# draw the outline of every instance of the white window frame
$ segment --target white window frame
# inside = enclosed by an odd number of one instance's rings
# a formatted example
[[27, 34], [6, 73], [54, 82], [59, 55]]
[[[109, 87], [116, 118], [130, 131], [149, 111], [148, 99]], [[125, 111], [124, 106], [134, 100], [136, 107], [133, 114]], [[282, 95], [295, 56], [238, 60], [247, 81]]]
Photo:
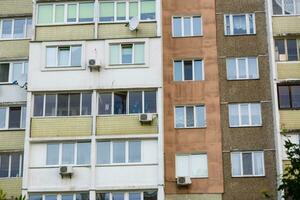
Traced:
[[[81, 143], [88, 143], [90, 144], [90, 148], [92, 148], [91, 145], [91, 141], [75, 141], [77, 142], [71, 141], [64, 141], [66, 142], [52, 143], [46, 143], [45, 146], [46, 150], [44, 151], [46, 152], [45, 161], [44, 163], [45, 167], [49, 167], [66, 166], [90, 166], [91, 164], [91, 150], [90, 153], [90, 163], [88, 164], [78, 164], [77, 158], [78, 144]], [[58, 160], [58, 164], [54, 165], [47, 165], [47, 153], [48, 155], [47, 148], [48, 144], [55, 144], [59, 145], [59, 151]], [[62, 164], [62, 150], [63, 144], [73, 144], [74, 146], [74, 153], [73, 157], [74, 163], [70, 164]]]
[[[265, 165], [264, 152], [262, 151], [243, 151], [241, 152], [232, 152], [230, 153], [231, 167], [231, 173], [232, 177], [260, 177], [265, 176]], [[252, 175], [243, 175], [243, 159], [242, 154], [245, 153], [251, 153], [252, 163]], [[255, 175], [255, 171], [254, 158], [254, 153], [262, 153], [263, 167], [263, 174]], [[240, 158], [240, 163], [241, 175], [233, 175], [233, 165], [232, 158], [233, 154], [239, 154]]]
[[[261, 103], [231, 103], [233, 104], [228, 104], [228, 105], [229, 127], [233, 127], [231, 128], [238, 127], [257, 127], [262, 126], [262, 112]], [[230, 124], [230, 118], [229, 105], [238, 105], [238, 111], [239, 123], [238, 125], [234, 125]], [[259, 104], [260, 106], [260, 123], [258, 124], [252, 124], [252, 114], [251, 116], [252, 112], [251, 107], [252, 104]], [[241, 105], [247, 105], [248, 107], [248, 112], [249, 124], [247, 125], [242, 125], [242, 120]]]
[[[40, 94], [42, 93], [37, 93], [34, 95], [43, 95], [43, 115], [41, 116], [34, 116], [34, 99], [33, 97], [32, 106], [32, 117], [35, 118], [48, 117], [46, 118], [61, 117], [76, 117], [80, 116], [84, 117], [87, 116], [87, 117], [92, 115], [92, 109], [90, 115], [82, 115], [82, 99], [83, 93], [90, 93], [91, 95], [91, 99], [93, 99], [93, 93], [88, 91], [84, 92], [78, 92], [62, 93], [46, 93]], [[60, 94], [64, 94], [68, 95], [73, 94], [77, 94], [79, 93], [80, 95], [80, 114], [78, 115], [72, 115], [72, 116], [68, 114], [67, 116], [58, 116], [57, 114], [58, 102], [57, 104], [58, 96]], [[55, 109], [55, 115], [51, 116], [47, 116], [45, 115], [46, 107], [46, 96], [48, 95], [54, 95], [56, 96]], [[70, 98], [68, 98], [68, 113], [70, 110]], [[92, 103], [91, 101], [91, 105], [92, 107]]]
[[[26, 18], [10, 18], [0, 19], [0, 41], [3, 40], [19, 40], [30, 39], [32, 34], [32, 32], [29, 36], [27, 31], [28, 27], [28, 21], [33, 19], [28, 17]], [[24, 33], [24, 37], [19, 38], [15, 38], [14, 35], [14, 26], [15, 20], [21, 20], [19, 19], [24, 19], [25, 21], [23, 33]], [[11, 32], [12, 30], [11, 37], [7, 38], [2, 38], [2, 32], [3, 24], [3, 20], [12, 20], [12, 27]], [[33, 26], [33, 25], [31, 22], [31, 30]]]
[[[242, 13], [240, 14], [225, 14], [224, 17], [224, 35], [227, 36], [233, 36], [250, 35], [255, 35], [256, 33], [256, 17], [255, 13]], [[245, 16], [246, 20], [246, 33], [244, 34], [234, 34], [234, 30], [233, 17], [235, 16]], [[250, 23], [249, 19], [252, 14], [253, 20], [253, 33], [250, 33]], [[230, 24], [228, 25], [226, 21], [226, 17], [229, 16]], [[231, 27], [230, 28], [230, 32], [228, 34], [227, 30], [227, 26]]]
[[[23, 169], [22, 171], [23, 165], [22, 167], [23, 163], [23, 156], [22, 152], [10, 152], [6, 153], [0, 153], [0, 158], [1, 156], [1, 155], [5, 154], [9, 155], [9, 161], [8, 172], [8, 176], [6, 177], [0, 177], [0, 181], [1, 179], [12, 178], [18, 178], [23, 176]], [[19, 155], [19, 172], [20, 176], [14, 177], [11, 176], [11, 161], [12, 153], [18, 153]], [[1, 158], [0, 160], [1, 162]]]
[[[175, 177], [178, 178], [179, 176], [177, 174], [177, 161], [178, 163], [177, 159], [179, 158], [176, 158], [180, 156], [184, 157], [182, 156], [188, 157], [188, 161], [187, 165], [188, 163], [189, 177], [192, 178], [208, 178], [209, 171], [208, 162], [208, 157], [207, 153], [194, 153], [190, 154], [176, 154], [175, 157]], [[206, 155], [207, 161], [207, 163], [206, 163], [208, 171], [207, 176], [192, 176], [191, 171], [192, 171], [191, 168], [192, 164], [191, 159], [192, 156], [196, 156], [199, 155]]]
[[[204, 104], [201, 104], [197, 105], [176, 105], [174, 108], [174, 128], [177, 129], [190, 129], [201, 128], [205, 128], [207, 127], [206, 110], [206, 106]], [[177, 127], [176, 124], [176, 108], [179, 107], [183, 107], [184, 109], [184, 127]], [[204, 107], [204, 120], [205, 120], [204, 124], [206, 125], [203, 126], [196, 127], [198, 126], [196, 126], [197, 122], [196, 109], [196, 107], [200, 106], [198, 107]], [[186, 107], [193, 107], [194, 109], [194, 127], [187, 127], [187, 120], [186, 115], [187, 117], [186, 111]]]
[[[40, 3], [37, 5], [36, 18], [36, 26], [52, 26], [66, 24], [94, 24], [95, 22], [96, 17], [95, 8], [95, 2], [93, 1], [83, 1], [81, 2], [77, 2], [59, 3]], [[93, 21], [87, 22], [79, 22], [79, 4], [83, 4], [86, 3], [93, 3], [94, 5], [94, 12]], [[52, 7], [52, 22], [48, 24], [39, 24], [38, 22], [39, 10], [39, 6], [42, 5], [51, 5]], [[63, 23], [55, 22], [56, 6], [58, 5], [64, 5], [64, 21]], [[74, 22], [67, 22], [68, 10], [68, 5], [76, 5], [76, 21]]]
[[[132, 115], [145, 114], [145, 92], [156, 92], [156, 111], [158, 111], [158, 99], [157, 101], [158, 95], [158, 91], [155, 89], [151, 90], [151, 89], [147, 90], [135, 90], [121, 91], [123, 90], [117, 91], [107, 91], [109, 92], [102, 91], [104, 92], [99, 91], [97, 94], [97, 115], [100, 116], [109, 116], [114, 115], [119, 116], [126, 115]], [[129, 113], [129, 93], [132, 92], [142, 92], [142, 113]], [[124, 114], [115, 114], [114, 111], [114, 94], [120, 92], [125, 92], [127, 93], [126, 102], [126, 113]], [[100, 94], [111, 94], [111, 113], [109, 114], [99, 114], [99, 104], [100, 104], [99, 100]], [[155, 113], [149, 113], [152, 114], [157, 114], [157, 112]]]
[[[138, 3], [138, 16], [134, 16], [137, 17], [138, 17], [139, 21], [144, 22], [153, 22], [157, 21], [157, 15], [158, 17], [157, 10], [156, 8], [155, 13], [155, 19], [142, 20], [141, 17], [141, 0], [136, 0], [126, 1], [122, 0], [124, 1], [104, 1], [104, 3], [114, 3], [114, 20], [112, 21], [100, 21], [100, 9], [99, 9], [97, 10], [97, 15], [99, 16], [98, 23], [103, 24], [115, 23], [124, 22], [128, 22], [130, 21], [129, 17], [130, 19], [129, 13], [130, 15], [129, 7], [130, 9], [129, 3], [134, 3], [134, 2]], [[125, 4], [126, 9], [126, 13], [125, 20], [117, 20], [117, 3], [125, 3], [126, 5]], [[101, 8], [100, 7], [100, 5], [101, 1], [99, 1], [99, 3], [98, 8]], [[155, 2], [156, 5], [158, 3], [157, 0]]]
[[[172, 37], [178, 38], [183, 37], [198, 37], [203, 36], [203, 23], [202, 16], [200, 15], [196, 15], [192, 16], [172, 16]], [[174, 27], [174, 18], [181, 18], [181, 34], [182, 32], [181, 36], [175, 36]], [[200, 27], [201, 31], [200, 35], [194, 35], [194, 31], [193, 20], [194, 17], [199, 17], [200, 19]], [[184, 18], [190, 18], [191, 34], [192, 35], [185, 35], [184, 30]]]
[[[204, 68], [205, 68], [204, 60], [200, 59], [194, 59], [192, 60], [173, 60], [173, 79], [175, 82], [179, 82], [194, 81], [204, 81], [205, 79], [205, 72]], [[186, 61], [192, 61], [192, 69], [193, 79], [191, 80], [185, 80], [184, 66], [184, 62]], [[202, 63], [202, 79], [200, 80], [195, 80], [195, 61], [201, 61]], [[176, 79], [175, 81], [175, 63], [177, 62], [181, 62], [181, 67], [182, 79], [177, 81]]]
[[76, 195], [82, 193], [90, 194], [89, 193], [89, 191], [84, 191], [80, 192], [60, 192], [59, 194], [55, 193], [29, 193], [29, 195], [28, 200], [30, 199], [30, 196], [41, 196], [42, 198], [42, 200], [46, 200], [45, 196], [49, 195], [53, 195], [56, 196], [56, 200], [62, 200], [62, 196], [65, 195], [71, 195], [73, 196], [73, 200], [76, 200]]
[[[24, 75], [26, 71], [25, 67], [27, 63], [27, 67], [28, 65], [28, 61], [12, 61], [10, 62], [0, 62], [0, 64], [9, 64], [9, 73], [8, 82], [0, 82], [0, 85], [5, 84], [10, 84], [14, 83], [12, 82], [17, 80], [14, 80], [13, 79], [13, 70], [14, 64], [22, 64], [22, 72]], [[28, 72], [28, 69], [27, 70]]]
[[[278, 54], [276, 60], [276, 62], [280, 62], [284, 63], [289, 62], [287, 63], [299, 62], [300, 60], [300, 39], [298, 38], [279, 38], [274, 40], [284, 40], [284, 46], [285, 54], [279, 54], [279, 53], [276, 49], [276, 45], [275, 48], [275, 53]], [[290, 40], [296, 40], [297, 50], [297, 55], [298, 59], [294, 61], [289, 61], [288, 58], [289, 60], [288, 46], [287, 41]], [[286, 60], [280, 60], [280, 55], [285, 55]], [[275, 44], [275, 41], [274, 42]]]
[[[1, 108], [7, 109], [6, 110], [5, 122], [5, 126], [4, 128], [0, 128], [0, 132], [2, 130], [24, 130], [26, 126], [26, 119], [25, 121], [25, 125], [22, 122], [22, 117], [25, 111], [25, 115], [26, 113], [26, 105], [15, 105], [13, 106], [6, 106], [0, 107]], [[9, 115], [10, 107], [21, 107], [20, 122], [20, 127], [18, 128], [9, 128]], [[24, 125], [24, 128], [21, 127], [23, 127]]]
[[300, 11], [297, 15], [296, 10], [296, 0], [293, 0], [294, 8], [293, 14], [285, 14], [285, 9], [286, 3], [285, 5], [284, 0], [279, 0], [281, 1], [282, 9], [282, 13], [280, 14], [274, 14], [273, 9], [273, 0], [272, 3], [272, 15], [275, 16], [295, 16], [300, 15]]
[[[48, 69], [52, 69], [67, 68], [80, 69], [84, 68], [83, 61], [83, 45], [81, 44], [77, 44], [79, 45], [73, 44], [75, 45], [60, 45], [46, 46], [45, 55], [45, 68]], [[61, 47], [69, 47], [69, 56], [68, 65], [65, 65], [61, 66], [58, 64], [59, 56], [59, 48], [63, 48]], [[72, 59], [72, 48], [75, 47], [80, 47], [81, 49], [81, 65], [79, 66], [73, 66], [71, 65]], [[50, 48], [56, 48], [55, 55], [56, 53], [56, 62], [54, 66], [48, 66], [47, 61], [47, 49]]]
[[[144, 140], [138, 139], [134, 139], [130, 140], [99, 140], [96, 142], [97, 144], [101, 142], [109, 142], [110, 146], [110, 163], [104, 164], [98, 163], [96, 160], [96, 166], [112, 166], [129, 165], [141, 165], [145, 164], [144, 151], [143, 146], [145, 145], [143, 141]], [[129, 162], [129, 142], [131, 142], [132, 141], [139, 141], [141, 145], [141, 161], [139, 162]], [[114, 152], [113, 147], [113, 143], [116, 142], [124, 142], [125, 144], [125, 162], [123, 163], [114, 163], [113, 160], [113, 154]], [[96, 152], [98, 155], [98, 149], [97, 147]]]
[[[235, 66], [236, 72], [235, 76], [238, 77], [234, 79], [230, 79], [229, 77], [228, 70], [228, 66], [226, 65], [227, 76], [227, 80], [256, 80], [260, 78], [258, 58], [256, 57], [240, 57], [236, 58], [227, 58], [230, 59], [235, 59]], [[257, 74], [257, 78], [250, 78], [249, 75], [249, 59], [251, 58], [255, 58], [256, 60], [256, 66]], [[245, 60], [246, 66], [246, 78], [244, 78], [240, 77], [239, 68], [238, 60], [239, 61], [240, 60]]]
[[114, 192], [109, 191], [97, 192], [95, 193], [98, 194], [104, 193], [109, 194], [109, 200], [113, 200], [113, 194], [116, 193], [123, 193], [124, 195], [124, 200], [130, 200], [129, 198], [129, 194], [132, 193], [140, 193], [141, 200], [145, 199], [144, 198], [144, 192], [145, 192], [148, 190], [144, 191], [129, 191], [125, 190], [127, 191], [112, 191]]

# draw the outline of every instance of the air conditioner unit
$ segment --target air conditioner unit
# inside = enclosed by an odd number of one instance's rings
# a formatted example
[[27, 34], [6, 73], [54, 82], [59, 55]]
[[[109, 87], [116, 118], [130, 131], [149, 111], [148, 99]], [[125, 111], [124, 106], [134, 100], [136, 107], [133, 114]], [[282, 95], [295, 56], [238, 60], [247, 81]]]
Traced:
[[286, 54], [279, 54], [279, 61], [287, 61], [287, 57]]
[[91, 71], [96, 70], [100, 71], [101, 67], [101, 65], [97, 65], [96, 62], [96, 60], [94, 59], [90, 59], [88, 64], [89, 64], [90, 71], [93, 72]]
[[142, 123], [151, 123], [153, 120], [153, 114], [147, 114], [149, 113], [145, 114], [140, 114], [139, 117], [139, 121]]
[[177, 185], [182, 186], [190, 185], [192, 182], [190, 177], [177, 177]]
[[73, 170], [72, 166], [61, 166], [60, 169], [60, 174], [62, 178], [67, 176], [67, 177], [71, 178], [73, 174]]

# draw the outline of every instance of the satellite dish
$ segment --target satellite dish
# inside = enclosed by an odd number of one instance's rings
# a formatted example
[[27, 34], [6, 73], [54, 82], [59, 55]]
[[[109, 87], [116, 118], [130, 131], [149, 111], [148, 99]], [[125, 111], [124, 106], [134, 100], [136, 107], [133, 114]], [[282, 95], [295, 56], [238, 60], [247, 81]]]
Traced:
[[139, 20], [138, 17], [134, 17], [130, 19], [132, 20], [129, 21], [129, 30], [132, 31], [136, 30], [139, 24]]

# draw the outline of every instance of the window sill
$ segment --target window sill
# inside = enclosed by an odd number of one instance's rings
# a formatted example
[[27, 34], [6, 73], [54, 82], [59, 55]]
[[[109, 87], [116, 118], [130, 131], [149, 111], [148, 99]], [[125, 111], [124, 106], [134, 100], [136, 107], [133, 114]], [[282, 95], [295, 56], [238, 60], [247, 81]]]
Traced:
[[75, 168], [91, 167], [91, 166], [90, 164], [84, 165], [73, 165], [67, 164], [65, 165], [53, 165], [38, 167], [29, 167], [29, 169], [46, 169], [59, 168], [63, 166], [69, 166]]
[[289, 60], [285, 61], [280, 61], [276, 60], [276, 63], [285, 64], [299, 64], [300, 62], [300, 60], [294, 61], [287, 61]]
[[22, 179], [22, 176], [18, 177], [0, 177], [0, 180], [9, 179]]
[[0, 42], [3, 41], [18, 41], [27, 40], [31, 40], [31, 38], [0, 38]]
[[300, 14], [289, 14], [291, 15], [283, 14], [273, 14], [272, 17], [293, 17], [291, 16], [297, 17], [295, 16], [300, 16]]
[[[208, 179], [208, 176], [198, 176], [200, 177], [196, 176], [192, 176], [194, 177], [189, 177], [194, 180], [197, 179]], [[176, 176], [176, 179], [179, 177], [181, 176]]]
[[46, 27], [61, 26], [69, 26], [84, 25], [92, 25], [96, 22], [92, 21], [94, 22], [81, 22], [65, 23], [59, 23], [43, 24], [38, 24], [36, 25], [37, 29], [39, 27]]
[[200, 37], [201, 38], [205, 35], [202, 34], [200, 35], [186, 36], [176, 36], [172, 35], [173, 40], [174, 39], [183, 38], [199, 38]]
[[204, 80], [185, 80], [179, 81], [173, 80], [174, 83], [177, 84], [190, 83], [195, 82], [199, 82], [197, 83], [202, 82], [206, 81], [204, 79], [202, 79]]
[[232, 176], [232, 178], [265, 178], [265, 175], [249, 175], [241, 176], [243, 175], [239, 176]]
[[223, 35], [226, 37], [230, 37], [243, 36], [243, 37], [246, 36], [256, 36], [256, 33], [251, 33], [253, 34], [241, 34], [227, 35]]
[[118, 163], [116, 164], [96, 164], [96, 167], [122, 167], [120, 166], [124, 167], [128, 167], [141, 166], [141, 167], [144, 166], [156, 166], [159, 164], [157, 163]]
[[183, 128], [179, 127], [175, 127], [176, 130], [191, 129], [205, 129], [208, 127], [206, 126], [202, 127], [181, 127]]
[[158, 115], [158, 113], [132, 113], [128, 114], [98, 114], [97, 117], [106, 117], [111, 116], [109, 117], [120, 116], [138, 116], [142, 114], [147, 114]]
[[264, 126], [261, 125], [254, 125], [256, 126], [252, 125], [254, 126], [249, 125], [247, 126], [229, 126], [229, 128], [260, 128]]
[[90, 118], [93, 116], [91, 115], [80, 115], [78, 116], [32, 116], [31, 118], [36, 119], [40, 119], [55, 118]]
[[145, 64], [147, 63], [143, 63], [139, 64], [119, 64], [109, 65], [104, 68], [106, 69], [117, 69], [132, 68], [150, 68]]
[[81, 66], [67, 66], [65, 67], [45, 67], [41, 70], [42, 72], [53, 71], [81, 71], [86, 70], [86, 68]]
[[11, 128], [7, 129], [0, 129], [0, 135], [1, 133], [1, 132], [8, 131], [25, 131], [25, 128]]
[[279, 111], [286, 111], [284, 110], [289, 111], [299, 111], [300, 109], [300, 108], [279, 108]]
[[227, 81], [237, 82], [238, 81], [256, 81], [261, 79], [259, 78], [255, 78], [251, 79], [227, 79]]
[[[108, 22], [102, 21], [103, 22], [99, 21], [98, 24], [102, 25], [101, 24], [105, 25], [104, 24], [108, 25], [111, 24], [127, 24], [131, 21], [129, 20], [126, 20], [122, 21], [106, 21]], [[155, 19], [151, 20], [139, 20], [140, 23], [150, 23], [157, 22], [157, 20]]]

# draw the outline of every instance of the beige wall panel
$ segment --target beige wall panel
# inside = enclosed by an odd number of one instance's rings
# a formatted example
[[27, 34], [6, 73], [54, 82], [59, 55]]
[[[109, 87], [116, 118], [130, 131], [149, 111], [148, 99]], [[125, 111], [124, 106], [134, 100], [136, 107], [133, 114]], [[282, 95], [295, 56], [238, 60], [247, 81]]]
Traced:
[[18, 150], [22, 150], [23, 152], [24, 143], [24, 139], [25, 131], [1, 131], [0, 134], [0, 151], [5, 151]]
[[98, 30], [98, 38], [101, 39], [123, 38], [127, 38], [146, 37], [153, 37], [157, 36], [157, 31], [155, 22], [151, 23], [142, 23], [138, 26], [138, 30], [136, 31], [130, 31], [128, 27], [127, 28], [125, 23], [119, 24], [100, 24]]
[[22, 58], [27, 58], [29, 54], [29, 40], [7, 40], [5, 41], [0, 41], [0, 61], [3, 60], [15, 59]]
[[6, 194], [7, 198], [11, 198], [12, 196], [15, 197], [19, 197], [17, 196], [21, 195], [22, 179], [23, 178], [3, 178], [5, 179], [0, 179], [0, 187]]
[[280, 118], [281, 128], [284, 129], [291, 130], [295, 130], [300, 129], [300, 121], [299, 123], [300, 115], [300, 111], [298, 110], [281, 110], [280, 113]]
[[48, 41], [67, 40], [79, 40], [90, 39], [94, 39], [94, 24], [89, 24], [85, 25], [81, 24], [79, 25], [72, 25], [52, 26], [44, 26], [36, 27], [36, 40], [39, 41]]
[[286, 34], [298, 34], [300, 31], [300, 25], [299, 27], [300, 20], [300, 16], [274, 16], [273, 19], [273, 34], [274, 36]]
[[0, 16], [5, 16], [27, 14], [32, 14], [32, 10], [33, 6], [32, 4], [32, 0], [0, 0]]
[[174, 195], [166, 195], [166, 200], [222, 200], [222, 196], [219, 194], [178, 194]]
[[137, 115], [124, 115], [122, 116], [101, 116], [97, 117], [97, 135], [102, 135], [123, 134], [154, 134], [158, 133], [158, 128], [157, 117], [155, 117], [152, 123], [153, 124], [147, 125], [149, 124], [142, 125], [139, 121], [139, 116]]
[[278, 79], [300, 79], [300, 62], [298, 63], [277, 63]]
[[51, 118], [32, 118], [31, 123], [31, 137], [62, 137], [83, 136], [90, 136], [92, 131], [92, 117], [53, 117]]

